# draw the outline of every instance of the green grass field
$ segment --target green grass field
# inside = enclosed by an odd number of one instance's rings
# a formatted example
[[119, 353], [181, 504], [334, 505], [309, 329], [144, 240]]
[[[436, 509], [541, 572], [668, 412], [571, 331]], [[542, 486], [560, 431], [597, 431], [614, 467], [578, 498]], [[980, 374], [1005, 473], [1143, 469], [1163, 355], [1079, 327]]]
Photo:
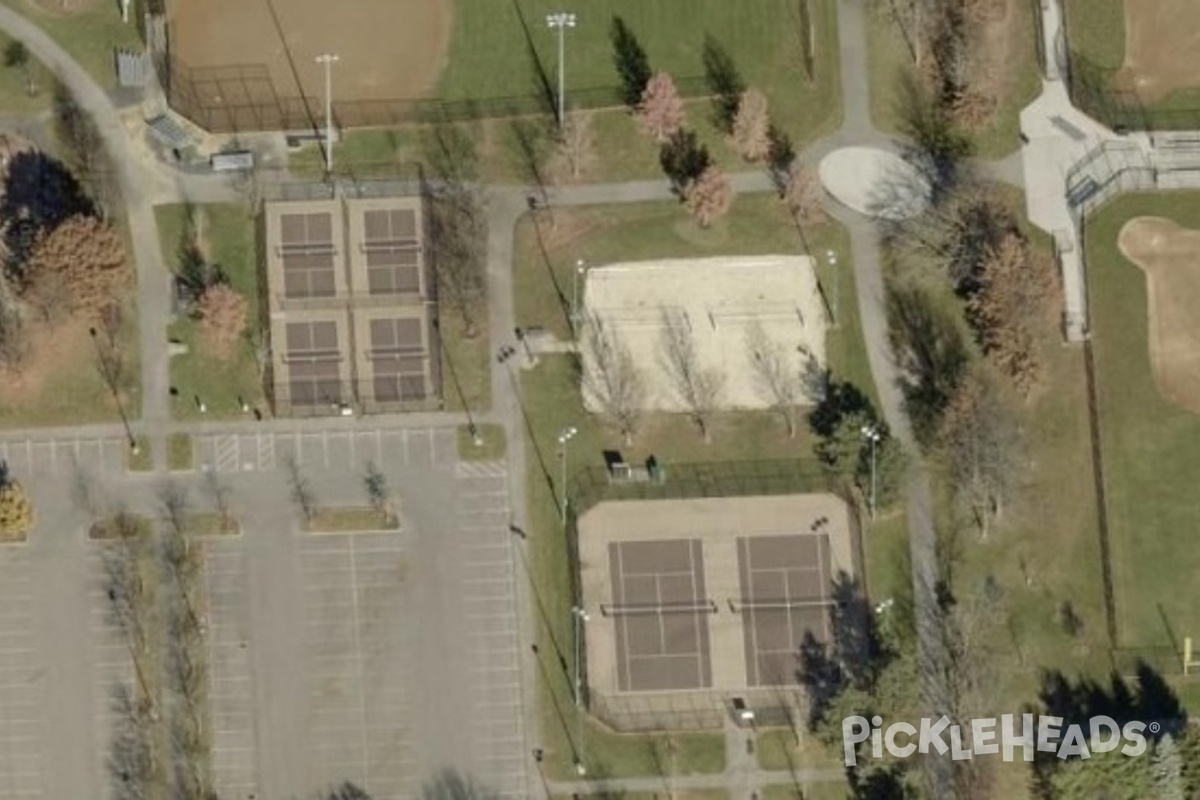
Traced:
[[77, 61], [103, 89], [114, 89], [117, 84], [114, 60], [114, 50], [119, 47], [141, 52], [143, 48], [133, 17], [133, 10], [128, 24], [122, 23], [118, 3], [104, 0], [90, 3], [86, 9], [71, 14], [57, 14], [49, 12], [26, 0], [1, 0], [39, 26]]
[[[15, 66], [9, 67], [0, 65], [0, 106], [6, 114], [31, 115], [49, 111], [52, 105], [54, 76], [43, 64], [31, 55], [25, 68]], [[2, 55], [13, 40], [5, 34], [0, 33], [0, 55]]]
[[[984, 158], [998, 158], [1013, 152], [1019, 148], [1019, 112], [1041, 92], [1041, 75], [1037, 61], [1033, 13], [1027, 0], [1013, 0], [1016, 4], [1013, 11], [1020, 29], [1013, 37], [1015, 51], [1006, 62], [1012, 66], [992, 124], [972, 133], [976, 156]], [[900, 126], [900, 110], [897, 105], [897, 80], [911, 66], [912, 60], [892, 19], [880, 6], [875, 12], [869, 15], [868, 35], [869, 47], [868, 67], [871, 84], [871, 109], [873, 122], [882, 130], [895, 132]]]
[[[653, 68], [669, 70], [677, 79], [704, 75], [701, 54], [705, 32], [710, 32], [726, 46], [748, 86], [759, 88], [768, 96], [773, 121], [801, 146], [838, 125], [840, 113], [835, 0], [811, 0], [814, 79], [808, 79], [804, 64], [796, 0], [762, 0], [751, 15], [721, 0], [693, 1], [686, 16], [665, 5], [626, 0], [599, 0], [579, 15], [579, 25], [568, 33], [566, 84], [568, 106], [572, 90], [614, 86], [618, 83], [608, 36], [612, 14], [620, 14], [641, 40]], [[489, 0], [473, 0], [456, 16], [450, 58], [439, 85], [440, 96], [450, 99], [489, 99], [534, 93], [532, 60], [517, 5]], [[623, 107], [597, 110], [593, 116], [594, 160], [578, 179], [593, 182], [659, 177], [658, 150]], [[392, 129], [352, 131], [335, 148], [335, 164], [363, 175], [389, 172], [397, 162], [422, 160], [421, 125], [408, 125]], [[513, 145], [512, 120], [501, 119], [463, 123], [478, 151], [481, 179], [495, 183], [530, 182], [529, 170]], [[559, 8], [549, 0], [524, 0], [520, 7], [540, 63], [554, 84], [557, 80], [557, 38], [545, 25], [545, 12]], [[688, 102], [688, 122], [721, 166], [730, 170], [747, 169], [712, 123], [712, 104], [705, 99]], [[289, 158], [292, 171], [308, 177], [322, 174], [320, 149], [310, 146]]]
[[[179, 318], [169, 327], [169, 336], [187, 345], [188, 353], [171, 358], [171, 383], [178, 391], [172, 402], [172, 413], [177, 419], [242, 417], [239, 396], [250, 406], [266, 410], [254, 346], [248, 332], [257, 330], [259, 323], [258, 286], [254, 221], [248, 217], [244, 206], [232, 203], [200, 206], [195, 212], [206, 215], [206, 235], [211, 259], [225, 270], [232, 287], [246, 298], [248, 310], [246, 331], [235, 351], [227, 358], [218, 357], [208, 351], [198, 322], [185, 316]], [[155, 208], [164, 260], [169, 269], [176, 270], [179, 262], [179, 246], [189, 210], [185, 205], [164, 205]], [[193, 400], [198, 394], [208, 408], [202, 416]]]
[[[1063, 346], [1056, 307], [1036, 332], [1042, 365], [1040, 386], [1014, 409], [1023, 431], [1020, 468], [995, 531], [985, 540], [966, 521], [953, 519], [948, 484], [935, 485], [939, 505], [938, 522], [943, 552], [954, 558], [953, 589], [964, 596], [975, 595], [986, 582], [993, 582], [1003, 596], [1001, 633], [986, 645], [992, 648], [993, 694], [999, 710], [1036, 701], [1041, 669], [1059, 669], [1069, 675], [1081, 674], [1102, 678], [1111, 665], [1104, 612], [1096, 501], [1092, 471], [1083, 351]], [[891, 564], [886, 557], [871, 574], [873, 580], [890, 583], [901, 598], [908, 594], [902, 576], [907, 566], [898, 555]], [[1059, 604], [1068, 601], [1083, 624], [1077, 635], [1070, 636], [1056, 617]], [[1021, 221], [1024, 203], [1018, 190], [1006, 188], [1001, 193]], [[1049, 250], [1048, 236], [1020, 222], [1034, 248]], [[947, 284], [938, 279], [948, 302], [958, 303]], [[1028, 778], [1008, 770], [1004, 779]], [[893, 553], [902, 543], [892, 540]], [[891, 577], [876, 577], [880, 570]], [[874, 596], [883, 594], [873, 585]]]
[[[741, 5], [720, 0], [689, 0], [686, 14], [670, 3], [648, 3], [641, 0], [593, 0], [579, 10], [577, 27], [566, 32], [566, 88], [569, 99], [571, 90], [618, 85], [608, 33], [613, 15], [620, 15], [641, 42], [653, 69], [664, 69], [678, 78], [703, 75], [701, 50], [706, 33], [719, 39], [734, 59], [747, 83], [762, 88], [773, 102], [780, 122], [795, 136], [801, 136], [803, 128], [837, 113], [836, 49], [834, 0], [812, 0], [814, 56], [819, 66], [816, 81], [809, 85], [804, 70], [800, 20], [795, 0], [758, 0], [751, 14]], [[537, 79], [530, 47], [552, 85], [557, 79], [557, 35], [546, 26], [545, 14], [562, 10], [556, 0], [522, 0], [517, 4], [490, 0], [463, 0], [455, 10], [450, 59], [439, 84], [440, 95], [448, 99], [504, 97], [534, 93]]]
[[1200, 418], [1164, 400], [1155, 388], [1149, 359], [1146, 290], [1143, 272], [1120, 254], [1115, 239], [1126, 221], [1141, 215], [1165, 216], [1191, 228], [1200, 228], [1200, 193], [1131, 194], [1117, 198], [1090, 219], [1086, 244], [1090, 299], [1117, 610], [1122, 645], [1171, 647], [1171, 637], [1200, 636], [1200, 615], [1189, 589], [1200, 574], [1200, 547], [1194, 538], [1200, 518], [1194, 498], [1200, 479], [1200, 453], [1194, 445], [1200, 436]]
[[466, 338], [461, 318], [449, 309], [443, 310], [439, 317], [443, 387], [443, 396], [446, 410], [451, 411], [469, 410], [474, 413], [486, 411], [491, 406], [490, 368], [491, 347], [488, 333], [488, 313], [485, 305], [481, 303], [474, 313], [478, 332], [473, 338]]
[[1065, 0], [1065, 8], [1068, 38], [1072, 50], [1078, 52], [1100, 67], [1115, 70], [1123, 65], [1125, 53], [1125, 37], [1124, 0]]

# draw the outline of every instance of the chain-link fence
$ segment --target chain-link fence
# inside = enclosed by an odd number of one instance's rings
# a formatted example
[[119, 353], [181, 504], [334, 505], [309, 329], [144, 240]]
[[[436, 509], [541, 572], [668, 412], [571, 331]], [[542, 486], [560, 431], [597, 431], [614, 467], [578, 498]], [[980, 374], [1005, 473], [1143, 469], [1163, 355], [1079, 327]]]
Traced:
[[[603, 467], [586, 467], [575, 472], [569, 482], [568, 549], [573, 605], [582, 606], [581, 569], [578, 544], [578, 518], [592, 507], [604, 501], [707, 498], [823, 493], [836, 494], [847, 503], [851, 528], [850, 534], [857, 572], [863, 576], [861, 521], [857, 502], [845, 482], [813, 458], [671, 463], [653, 457], [643, 470], [618, 471]], [[586, 658], [579, 664], [585, 703], [591, 712], [617, 730], [706, 729], [722, 726], [725, 713], [724, 706], [726, 695], [715, 692], [686, 693], [667, 703], [659, 697], [609, 696], [592, 693], [586, 674]], [[752, 692], [763, 711], [779, 710], [772, 699], [777, 693]], [[580, 629], [582, 652], [586, 652], [586, 625]], [[629, 473], [642, 477], [636, 481], [620, 477]]]
[[[279, 92], [266, 65], [253, 63], [194, 68], [171, 56], [155, 59], [172, 109], [206, 130], [217, 133], [287, 130], [316, 130], [324, 125], [324, 99]], [[554, 98], [540, 93], [502, 97], [465, 99], [415, 98], [332, 100], [332, 112], [338, 129], [385, 126], [407, 123], [453, 122], [554, 113]], [[568, 99], [572, 108], [593, 109], [623, 106], [621, 92], [618, 86], [571, 88]], [[710, 92], [703, 76], [676, 77], [676, 86], [682, 97], [702, 97]]]

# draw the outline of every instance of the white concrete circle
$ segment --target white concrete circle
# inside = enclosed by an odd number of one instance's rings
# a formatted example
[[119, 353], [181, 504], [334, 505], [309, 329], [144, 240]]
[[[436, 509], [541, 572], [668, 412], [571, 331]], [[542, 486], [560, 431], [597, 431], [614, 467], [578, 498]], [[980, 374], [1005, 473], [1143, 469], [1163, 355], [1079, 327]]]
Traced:
[[895, 153], [872, 147], [859, 147], [840, 148], [825, 156], [819, 164], [819, 176], [826, 190], [836, 199], [848, 207], [865, 215], [885, 219], [905, 219], [919, 215], [927, 206], [930, 193], [929, 183], [916, 167]]

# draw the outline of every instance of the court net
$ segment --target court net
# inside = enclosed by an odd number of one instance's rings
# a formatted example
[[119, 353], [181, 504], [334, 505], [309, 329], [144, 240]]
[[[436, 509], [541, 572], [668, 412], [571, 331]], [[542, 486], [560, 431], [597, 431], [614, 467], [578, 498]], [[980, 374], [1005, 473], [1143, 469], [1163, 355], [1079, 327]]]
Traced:
[[600, 608], [602, 616], [660, 615], [665, 614], [695, 614], [700, 613], [715, 614], [718, 610], [717, 604], [711, 600], [696, 602], [682, 602], [631, 604], [601, 604]]
[[835, 606], [837, 602], [831, 599], [811, 600], [763, 599], [729, 598], [728, 603], [731, 612], [737, 612], [753, 610], [778, 610], [808, 608], [826, 608]]

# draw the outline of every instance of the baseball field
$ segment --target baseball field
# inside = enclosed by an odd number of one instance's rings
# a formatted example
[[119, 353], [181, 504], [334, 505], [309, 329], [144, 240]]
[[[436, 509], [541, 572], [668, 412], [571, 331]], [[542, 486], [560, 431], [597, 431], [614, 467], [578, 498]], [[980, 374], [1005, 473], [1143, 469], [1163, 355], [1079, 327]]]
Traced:
[[574, 12], [574, 26], [562, 30], [564, 83], [569, 104], [587, 90], [610, 90], [619, 85], [609, 35], [614, 16], [620, 16], [645, 49], [652, 68], [668, 70], [680, 81], [695, 84], [703, 74], [702, 53], [706, 35], [713, 35], [727, 51], [746, 83], [768, 93], [778, 122], [804, 132], [836, 115], [835, 0], [756, 0], [754, 14], [727, 0], [688, 0], [686, 12], [668, 0], [593, 0], [569, 9], [556, 0], [345, 0], [335, 4], [314, 0], [168, 0], [168, 29], [175, 81], [187, 84], [192, 102], [208, 105], [271, 105], [302, 97], [318, 102], [324, 95], [324, 68], [315, 59], [324, 52], [339, 56], [331, 71], [335, 102], [436, 98], [481, 101], [543, 96], [558, 85], [559, 31], [548, 26], [547, 14], [565, 10]]
[[1119, 640], [1122, 646], [1158, 649], [1168, 663], [1186, 636], [1200, 637], [1200, 618], [1191, 590], [1200, 571], [1200, 510], [1193, 499], [1200, 480], [1200, 393], [1195, 373], [1200, 324], [1193, 311], [1200, 295], [1200, 192], [1121, 195], [1090, 218], [1086, 243], [1092, 336]]
[[277, 95], [319, 97], [323, 94], [324, 71], [316, 56], [326, 53], [337, 54], [335, 73], [339, 95], [360, 100], [423, 96], [435, 86], [446, 59], [451, 29], [451, 0], [341, 0], [335, 4], [315, 0], [175, 0], [167, 5], [172, 55], [193, 70], [248, 65], [264, 65]]
[[1068, 30], [1072, 48], [1100, 68], [1113, 72], [1113, 88], [1135, 93], [1141, 102], [1151, 106], [1167, 101], [1176, 93], [1200, 89], [1200, 63], [1193, 56], [1200, 41], [1200, 4], [1192, 0], [1067, 0]]

